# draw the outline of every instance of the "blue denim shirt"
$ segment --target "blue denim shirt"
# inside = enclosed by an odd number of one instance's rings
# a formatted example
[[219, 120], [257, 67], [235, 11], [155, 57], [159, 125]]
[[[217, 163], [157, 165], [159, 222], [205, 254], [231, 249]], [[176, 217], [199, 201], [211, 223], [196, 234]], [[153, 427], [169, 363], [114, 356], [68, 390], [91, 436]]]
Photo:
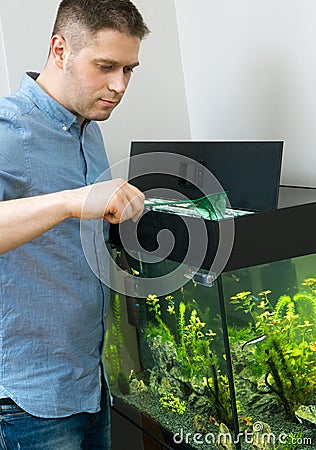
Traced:
[[[107, 290], [90, 268], [85, 258], [80, 239], [80, 220], [68, 219], [34, 240], [0, 257], [0, 396], [9, 396], [21, 407], [31, 414], [41, 417], [63, 417], [80, 412], [95, 412], [99, 410], [100, 390], [100, 363], [104, 334], [104, 324], [108, 294]], [[87, 123], [82, 130], [77, 118], [47, 94], [35, 81], [37, 74], [29, 73], [24, 75], [19, 91], [0, 100], [0, 200], [5, 200], [32, 196], [81, 187], [93, 183], [108, 166], [102, 138], [98, 125], [93, 122]]]

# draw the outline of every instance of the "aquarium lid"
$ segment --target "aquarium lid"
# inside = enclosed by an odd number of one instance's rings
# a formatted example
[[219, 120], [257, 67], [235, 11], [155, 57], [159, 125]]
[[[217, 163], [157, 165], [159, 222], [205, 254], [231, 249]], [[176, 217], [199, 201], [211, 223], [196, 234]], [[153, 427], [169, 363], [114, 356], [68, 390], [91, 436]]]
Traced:
[[[212, 173], [227, 194], [231, 208], [252, 211], [268, 211], [277, 208], [280, 179], [283, 145], [283, 141], [132, 141], [130, 153], [129, 182], [144, 192], [155, 190], [155, 196], [163, 198], [170, 198], [170, 192], [179, 193], [179, 198], [197, 199], [203, 196], [216, 192], [206, 186], [203, 177], [203, 167]], [[167, 155], [180, 155], [174, 157], [176, 168], [173, 174], [168, 171], [170, 164]], [[165, 169], [161, 171], [157, 166], [157, 173], [154, 172], [157, 161], [157, 154], [160, 161], [166, 160]], [[136, 156], [143, 155], [150, 153], [152, 157], [142, 158], [132, 158]]]

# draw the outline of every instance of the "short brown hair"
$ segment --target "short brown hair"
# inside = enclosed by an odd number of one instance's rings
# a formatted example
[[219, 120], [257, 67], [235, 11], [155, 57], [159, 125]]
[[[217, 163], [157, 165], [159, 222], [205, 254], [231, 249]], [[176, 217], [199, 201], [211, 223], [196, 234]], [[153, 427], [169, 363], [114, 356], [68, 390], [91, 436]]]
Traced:
[[59, 6], [53, 30], [52, 35], [63, 34], [74, 26], [78, 26], [83, 28], [93, 35], [102, 29], [109, 28], [133, 36], [144, 39], [149, 32], [149, 30], [137, 8], [130, 0], [62, 0]]

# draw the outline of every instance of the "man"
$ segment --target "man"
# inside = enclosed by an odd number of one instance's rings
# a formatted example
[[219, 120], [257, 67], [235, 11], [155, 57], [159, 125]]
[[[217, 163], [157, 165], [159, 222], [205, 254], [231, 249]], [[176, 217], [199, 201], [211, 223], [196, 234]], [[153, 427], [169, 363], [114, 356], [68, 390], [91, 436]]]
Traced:
[[[100, 131], [95, 121], [106, 120], [122, 99], [134, 68], [139, 64], [138, 55], [141, 41], [149, 32], [139, 12], [129, 0], [63, 0], [59, 7], [51, 41], [49, 58], [41, 74], [29, 73], [24, 75], [20, 89], [0, 101], [0, 260], [0, 356], [0, 449], [55, 450], [110, 449], [109, 397], [106, 383], [102, 381], [101, 358], [107, 302], [107, 289], [89, 267], [82, 249], [80, 237], [80, 219], [104, 219], [106, 236], [108, 224], [131, 218], [136, 221], [142, 213], [144, 197], [136, 188], [119, 179], [94, 183], [108, 166]], [[91, 243], [96, 259], [100, 256]]]

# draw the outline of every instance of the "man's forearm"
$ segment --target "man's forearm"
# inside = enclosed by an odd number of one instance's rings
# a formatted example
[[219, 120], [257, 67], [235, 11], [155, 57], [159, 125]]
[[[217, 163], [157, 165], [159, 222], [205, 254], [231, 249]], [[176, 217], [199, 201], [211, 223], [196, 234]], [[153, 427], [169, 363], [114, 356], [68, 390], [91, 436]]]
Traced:
[[67, 191], [63, 191], [34, 197], [4, 201], [0, 202], [0, 254], [7, 252], [41, 235], [56, 225], [70, 217], [68, 197], [69, 195]]

